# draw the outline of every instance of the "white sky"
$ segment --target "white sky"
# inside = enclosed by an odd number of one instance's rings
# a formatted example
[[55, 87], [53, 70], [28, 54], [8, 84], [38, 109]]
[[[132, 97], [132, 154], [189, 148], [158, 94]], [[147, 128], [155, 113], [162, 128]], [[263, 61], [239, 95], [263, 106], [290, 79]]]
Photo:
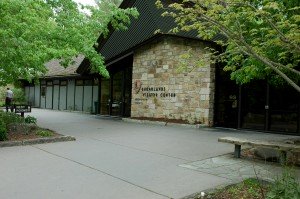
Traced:
[[78, 3], [80, 3], [84, 5], [96, 5], [94, 0], [72, 0]]

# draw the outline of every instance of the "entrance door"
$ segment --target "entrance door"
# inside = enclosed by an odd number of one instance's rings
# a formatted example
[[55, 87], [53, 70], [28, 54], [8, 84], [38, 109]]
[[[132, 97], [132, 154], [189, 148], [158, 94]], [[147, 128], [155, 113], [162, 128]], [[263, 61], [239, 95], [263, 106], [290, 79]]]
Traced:
[[114, 116], [122, 116], [123, 97], [123, 90], [122, 86], [123, 80], [123, 71], [119, 71], [112, 76], [112, 85], [111, 102], [111, 115]]
[[267, 130], [266, 122], [267, 120], [266, 115], [267, 117], [266, 110], [268, 110], [267, 95], [266, 83], [264, 82], [256, 81], [258, 82], [251, 83], [244, 86], [243, 85], [242, 94], [242, 113], [241, 117], [242, 123], [242, 128], [259, 130]]
[[132, 68], [128, 67], [123, 70], [115, 72], [111, 75], [111, 79], [107, 80], [108, 79], [102, 79], [101, 82], [100, 93], [101, 91], [100, 98], [100, 114], [102, 115], [121, 116], [129, 117], [130, 115], [131, 105], [131, 101], [132, 75]]
[[290, 133], [300, 133], [300, 97], [299, 93], [289, 86], [281, 87], [277, 88], [273, 86], [271, 86], [270, 91], [270, 130], [273, 131], [278, 131]]
[[111, 103], [110, 96], [110, 80], [106, 79], [103, 78], [101, 82], [101, 88], [100, 86], [101, 91], [100, 100], [100, 114], [103, 115], [109, 115], [110, 113], [110, 101]]

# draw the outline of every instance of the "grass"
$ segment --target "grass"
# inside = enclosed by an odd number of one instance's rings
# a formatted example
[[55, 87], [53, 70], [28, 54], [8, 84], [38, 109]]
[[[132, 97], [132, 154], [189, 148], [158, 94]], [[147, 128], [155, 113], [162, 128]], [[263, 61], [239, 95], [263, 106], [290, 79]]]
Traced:
[[269, 189], [269, 185], [256, 179], [251, 178], [243, 181], [239, 183], [225, 187], [203, 197], [199, 195], [194, 198], [195, 199], [265, 199], [267, 193]]
[[53, 132], [49, 130], [40, 130], [36, 132], [36, 135], [43, 137], [49, 137], [53, 136]]

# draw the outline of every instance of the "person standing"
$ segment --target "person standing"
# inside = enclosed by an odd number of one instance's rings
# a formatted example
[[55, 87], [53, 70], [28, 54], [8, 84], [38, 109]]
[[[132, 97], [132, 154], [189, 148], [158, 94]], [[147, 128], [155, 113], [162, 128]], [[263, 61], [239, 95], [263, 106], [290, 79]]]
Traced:
[[6, 109], [7, 113], [10, 106], [11, 113], [12, 111], [13, 113], [13, 108], [12, 104], [13, 98], [13, 91], [9, 89], [11, 88], [7, 88], [6, 94], [6, 98], [5, 102], [6, 106]]

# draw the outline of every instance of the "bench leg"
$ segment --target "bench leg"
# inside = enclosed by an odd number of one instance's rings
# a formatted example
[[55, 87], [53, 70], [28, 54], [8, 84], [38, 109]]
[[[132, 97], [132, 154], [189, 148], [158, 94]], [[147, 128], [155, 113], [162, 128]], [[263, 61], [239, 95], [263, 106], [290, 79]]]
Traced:
[[241, 154], [241, 145], [236, 145], [238, 144], [235, 145], [234, 156], [236, 158], [240, 158]]

